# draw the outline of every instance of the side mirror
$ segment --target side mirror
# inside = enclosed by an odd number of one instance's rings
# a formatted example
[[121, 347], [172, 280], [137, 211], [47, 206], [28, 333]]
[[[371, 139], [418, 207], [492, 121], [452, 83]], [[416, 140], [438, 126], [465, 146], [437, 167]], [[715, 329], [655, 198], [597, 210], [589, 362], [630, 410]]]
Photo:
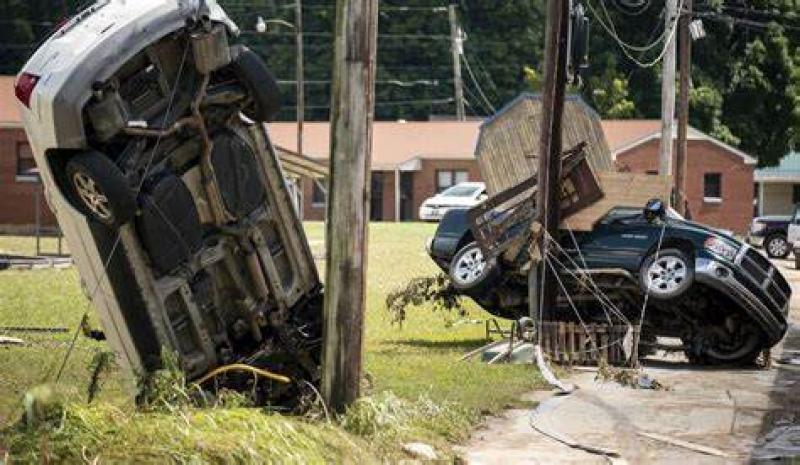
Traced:
[[643, 209], [643, 213], [648, 222], [652, 222], [658, 219], [663, 220], [666, 216], [666, 209], [662, 199], [655, 198], [648, 201]]

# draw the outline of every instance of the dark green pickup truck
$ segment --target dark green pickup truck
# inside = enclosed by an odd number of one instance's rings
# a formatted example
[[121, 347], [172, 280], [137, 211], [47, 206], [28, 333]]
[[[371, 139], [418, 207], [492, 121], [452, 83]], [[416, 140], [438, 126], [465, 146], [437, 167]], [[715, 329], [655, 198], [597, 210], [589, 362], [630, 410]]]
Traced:
[[[550, 262], [564, 264], [558, 270], [563, 283], [556, 312], [559, 319], [572, 319], [577, 317], [569, 304], [575, 305], [584, 320], [602, 322], [605, 317], [605, 307], [610, 303], [632, 322], [639, 321], [648, 292], [642, 339], [654, 342], [657, 336], [680, 338], [690, 360], [697, 363], [749, 363], [754, 361], [760, 351], [777, 343], [786, 333], [791, 288], [778, 269], [757, 250], [721, 232], [667, 213], [652, 217], [637, 209], [615, 208], [602, 218], [590, 232], [563, 232]], [[468, 210], [451, 210], [444, 217], [428, 246], [430, 257], [451, 276], [454, 287], [472, 298], [489, 312], [499, 317], [518, 318], [528, 314], [527, 274], [516, 264], [505, 262], [501, 256], [487, 260], [474, 238], [467, 218]], [[586, 280], [590, 278], [608, 300], [599, 303], [596, 293], [587, 292]]]

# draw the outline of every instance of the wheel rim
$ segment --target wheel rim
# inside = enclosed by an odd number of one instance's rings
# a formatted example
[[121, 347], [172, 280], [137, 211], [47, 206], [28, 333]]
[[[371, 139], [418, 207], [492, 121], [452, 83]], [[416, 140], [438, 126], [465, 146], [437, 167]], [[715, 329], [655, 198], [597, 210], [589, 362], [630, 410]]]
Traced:
[[453, 277], [460, 285], [469, 285], [475, 283], [481, 276], [486, 268], [486, 261], [479, 247], [473, 247], [461, 255], [455, 265]]
[[73, 183], [79, 196], [86, 207], [95, 215], [99, 218], [105, 220], [111, 219], [112, 213], [107, 197], [91, 177], [81, 172], [78, 172], [73, 175]]
[[771, 240], [768, 245], [768, 249], [771, 254], [775, 256], [782, 256], [788, 253], [788, 242], [784, 238], [780, 237], [776, 237]]
[[646, 283], [648, 290], [652, 293], [659, 295], [672, 293], [680, 288], [686, 281], [688, 271], [687, 266], [682, 258], [671, 256], [659, 257], [648, 267], [646, 275]]

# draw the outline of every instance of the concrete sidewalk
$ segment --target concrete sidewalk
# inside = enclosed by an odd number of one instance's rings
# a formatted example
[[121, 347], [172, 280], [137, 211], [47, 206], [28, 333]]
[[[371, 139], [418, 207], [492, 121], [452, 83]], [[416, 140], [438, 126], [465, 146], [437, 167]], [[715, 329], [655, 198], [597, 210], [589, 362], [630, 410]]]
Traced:
[[[645, 372], [671, 389], [667, 391], [639, 390], [621, 386], [616, 383], [595, 381], [595, 372], [575, 372], [568, 380], [581, 387], [574, 394], [557, 397], [552, 393], [531, 393], [528, 399], [541, 402], [535, 416], [536, 426], [547, 435], [533, 429], [530, 410], [509, 410], [502, 417], [490, 419], [460, 450], [469, 464], [546, 464], [593, 463], [716, 464], [745, 463], [779, 457], [800, 457], [800, 365], [778, 363], [770, 370], [694, 368], [678, 356], [674, 358], [653, 360], [645, 364]], [[790, 333], [773, 351], [773, 359], [779, 361], [800, 356], [800, 273], [789, 268], [787, 261], [778, 263], [794, 287]], [[552, 437], [559, 436], [567, 442], [574, 440], [584, 445], [613, 450], [619, 453], [619, 459], [575, 449]]]

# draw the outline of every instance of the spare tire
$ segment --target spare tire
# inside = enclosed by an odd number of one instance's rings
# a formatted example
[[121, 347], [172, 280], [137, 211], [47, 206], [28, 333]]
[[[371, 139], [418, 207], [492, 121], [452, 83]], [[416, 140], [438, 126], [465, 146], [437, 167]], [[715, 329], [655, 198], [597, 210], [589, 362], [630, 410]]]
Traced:
[[281, 108], [279, 87], [272, 73], [260, 56], [244, 45], [239, 44], [231, 47], [231, 54], [232, 62], [228, 66], [248, 92], [253, 102], [241, 111], [249, 118], [258, 122], [269, 122], [277, 115]]

